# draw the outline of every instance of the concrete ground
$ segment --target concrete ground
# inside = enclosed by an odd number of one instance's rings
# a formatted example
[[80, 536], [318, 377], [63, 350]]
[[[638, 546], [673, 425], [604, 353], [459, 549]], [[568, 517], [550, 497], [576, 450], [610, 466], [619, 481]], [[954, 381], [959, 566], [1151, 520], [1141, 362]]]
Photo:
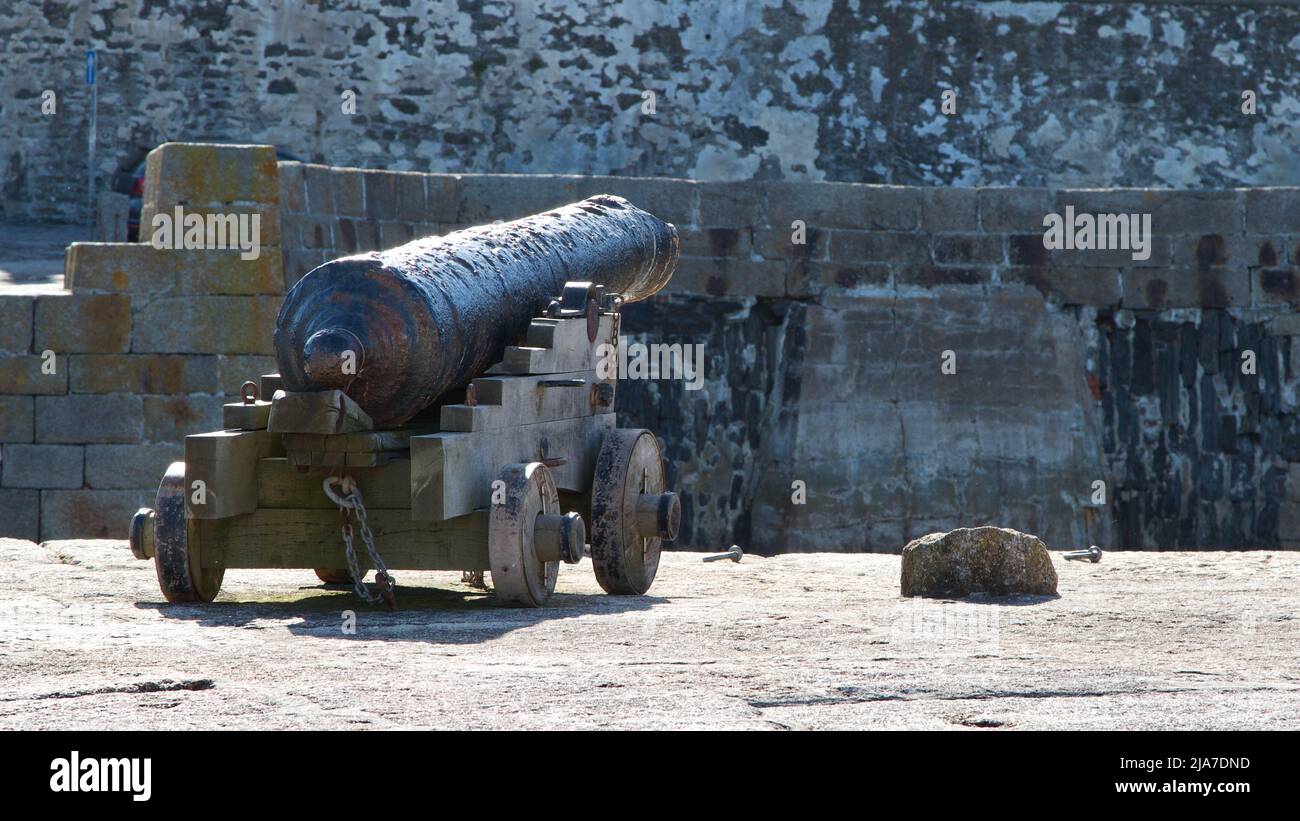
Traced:
[[90, 240], [90, 229], [85, 226], [57, 224], [23, 224], [0, 221], [0, 293], [48, 293], [62, 290], [66, 246], [73, 242]]
[[[309, 571], [230, 571], [217, 602], [199, 607], [162, 605], [151, 563], [133, 560], [124, 541], [0, 542], [0, 728], [557, 728], [1300, 729], [1300, 553], [1109, 553], [1098, 566], [1056, 560], [1060, 598], [946, 601], [899, 598], [897, 555], [814, 554], [703, 564], [697, 554], [668, 554], [648, 598], [601, 596], [588, 563], [564, 567], [552, 607], [536, 611], [498, 609], [487, 595], [459, 583], [459, 574], [396, 572], [402, 613], [372, 611], [345, 589], [320, 586]], [[356, 611], [356, 635], [341, 632], [344, 610]]]

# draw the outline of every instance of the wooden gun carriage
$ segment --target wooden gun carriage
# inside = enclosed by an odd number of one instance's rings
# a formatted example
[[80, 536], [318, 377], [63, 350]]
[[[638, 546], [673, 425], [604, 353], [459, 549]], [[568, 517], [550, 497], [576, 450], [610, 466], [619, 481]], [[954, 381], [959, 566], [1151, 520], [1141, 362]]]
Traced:
[[[525, 323], [497, 315], [513, 345], [485, 344], [480, 362], [466, 362], [461, 372], [478, 374], [448, 388], [406, 420], [392, 391], [369, 412], [353, 396], [369, 400], [377, 386], [342, 377], [311, 359], [340, 336], [366, 352], [360, 375], [394, 344], [377, 338], [372, 316], [360, 316], [344, 331], [337, 316], [326, 331], [313, 330], [306, 346], [281, 330], [296, 320], [295, 292], [344, 279], [346, 258], [335, 272], [307, 281], [334, 262], [310, 272], [291, 293], [277, 323], [277, 355], [282, 371], [245, 384], [243, 401], [224, 405], [223, 430], [185, 437], [185, 461], [171, 464], [162, 480], [154, 508], [142, 508], [132, 520], [130, 542], [135, 557], [153, 560], [167, 601], [212, 601], [228, 568], [311, 568], [325, 582], [359, 584], [368, 568], [375, 569], [378, 592], [393, 606], [390, 569], [467, 571], [489, 573], [498, 603], [540, 607], [555, 589], [559, 565], [590, 556], [598, 582], [610, 594], [644, 594], [655, 578], [663, 539], [675, 539], [681, 514], [678, 497], [667, 489], [659, 444], [647, 430], [618, 429], [613, 408], [618, 374], [603, 366], [618, 361], [620, 313], [625, 294], [608, 293], [600, 282], [546, 280], [555, 298], [539, 300], [537, 287], [522, 306], [537, 309]], [[382, 277], [423, 282], [438, 273], [396, 271], [397, 261], [440, 259], [458, 244], [455, 235], [418, 250], [423, 257], [372, 255], [360, 283]], [[651, 238], [652, 252], [631, 267], [655, 271], [651, 287], [621, 284], [639, 298], [663, 285], [676, 262], [676, 232], [670, 227]], [[522, 222], [473, 230], [491, 243]], [[653, 220], [617, 198], [602, 198], [597, 205], [627, 209]], [[569, 267], [619, 283], [597, 267], [575, 265], [569, 256]], [[410, 309], [421, 317], [436, 309], [420, 303]], [[467, 312], [468, 298], [457, 297], [460, 316]], [[390, 423], [378, 427], [373, 417], [381, 413]], [[307, 367], [293, 360], [306, 349]], [[426, 401], [414, 392], [410, 409]], [[368, 550], [353, 549], [358, 535]]]

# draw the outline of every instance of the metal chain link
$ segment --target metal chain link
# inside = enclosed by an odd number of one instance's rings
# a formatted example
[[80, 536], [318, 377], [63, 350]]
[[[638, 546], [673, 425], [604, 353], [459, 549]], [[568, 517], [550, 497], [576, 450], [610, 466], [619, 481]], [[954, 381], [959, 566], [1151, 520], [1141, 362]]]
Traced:
[[[339, 506], [342, 520], [342, 532], [348, 569], [354, 583], [354, 588], [357, 595], [370, 604], [386, 603], [391, 609], [397, 609], [392, 594], [395, 581], [375, 546], [372, 532], [368, 524], [367, 515], [359, 488], [352, 477], [330, 476], [323, 482], [323, 489], [329, 499]], [[364, 575], [359, 571], [354, 544], [355, 533], [350, 516], [355, 516], [362, 541], [375, 568], [377, 585], [382, 594], [371, 593], [363, 583]], [[338, 483], [342, 495], [335, 493], [331, 486]]]

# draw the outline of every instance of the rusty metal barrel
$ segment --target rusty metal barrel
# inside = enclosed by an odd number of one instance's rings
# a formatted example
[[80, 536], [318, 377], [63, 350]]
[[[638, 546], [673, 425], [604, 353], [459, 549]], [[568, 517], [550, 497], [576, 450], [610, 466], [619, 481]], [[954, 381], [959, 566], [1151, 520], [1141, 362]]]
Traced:
[[342, 389], [370, 415], [377, 429], [399, 426], [436, 401], [447, 390], [463, 386], [502, 358], [505, 346], [519, 343], [532, 318], [543, 312], [568, 281], [589, 281], [630, 302], [647, 298], [666, 284], [676, 266], [679, 243], [676, 228], [613, 195], [603, 195], [515, 221], [471, 228], [440, 237], [420, 239], [394, 249], [332, 260], [308, 272], [289, 292], [276, 321], [275, 352], [284, 387], [291, 391]]

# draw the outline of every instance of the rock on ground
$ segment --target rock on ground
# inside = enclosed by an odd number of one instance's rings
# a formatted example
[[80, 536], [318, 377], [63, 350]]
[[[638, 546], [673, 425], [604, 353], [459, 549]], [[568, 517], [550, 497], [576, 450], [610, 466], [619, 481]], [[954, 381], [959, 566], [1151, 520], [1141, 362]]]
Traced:
[[1045, 545], [1039, 538], [1010, 529], [986, 526], [974, 528], [961, 528], [945, 533], [933, 533], [912, 541], [902, 551], [901, 590], [902, 596], [964, 596], [982, 594], [998, 596], [1015, 595], [1056, 595], [1058, 577]]
[[[133, 560], [124, 541], [47, 542], [0, 541], [0, 728], [580, 728], [1253, 729], [1300, 729], [1300, 552], [1108, 553], [1101, 564], [1059, 562], [1061, 598], [905, 599], [898, 595], [898, 555], [803, 554], [703, 564], [698, 555], [667, 553], [651, 595], [635, 599], [602, 595], [587, 562], [562, 568], [553, 607], [534, 611], [495, 608], [487, 595], [459, 583], [459, 573], [395, 572], [404, 611], [393, 614], [368, 608], [345, 589], [322, 587], [310, 571], [228, 571], [222, 595], [211, 605], [164, 605], [151, 563]], [[340, 630], [348, 610], [357, 615], [355, 636]]]

